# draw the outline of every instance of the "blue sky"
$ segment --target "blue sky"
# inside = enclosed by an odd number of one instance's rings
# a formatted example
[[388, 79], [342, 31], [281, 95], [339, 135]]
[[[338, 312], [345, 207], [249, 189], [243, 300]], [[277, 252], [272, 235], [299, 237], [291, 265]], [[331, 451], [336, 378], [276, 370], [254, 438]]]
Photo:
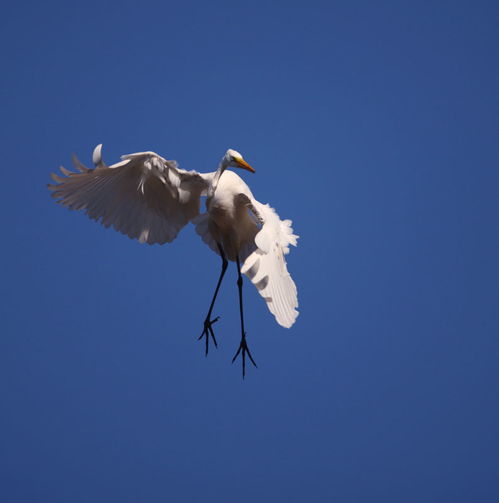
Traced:
[[[91, 2], [47, 2], [4, 6], [0, 29], [3, 170], [2, 333], [0, 340], [1, 437], [0, 464], [2, 502], [190, 501], [385, 502], [497, 501], [499, 497], [498, 310], [499, 119], [499, 9], [496, 2]], [[271, 203], [283, 218], [291, 218], [301, 239], [287, 261], [298, 288], [301, 314], [291, 331], [277, 326], [253, 286], [246, 282], [246, 321], [250, 347], [259, 365], [242, 381], [239, 367], [229, 363], [239, 339], [235, 267], [231, 264], [216, 308], [219, 349], [205, 358], [198, 337], [221, 264], [188, 226], [171, 246], [143, 246], [52, 203], [46, 188], [50, 172], [76, 152], [87, 163], [94, 145], [102, 142], [108, 163], [129, 152], [151, 149], [191, 170], [212, 171], [227, 148], [239, 149], [258, 172], [243, 174], [259, 201]]]

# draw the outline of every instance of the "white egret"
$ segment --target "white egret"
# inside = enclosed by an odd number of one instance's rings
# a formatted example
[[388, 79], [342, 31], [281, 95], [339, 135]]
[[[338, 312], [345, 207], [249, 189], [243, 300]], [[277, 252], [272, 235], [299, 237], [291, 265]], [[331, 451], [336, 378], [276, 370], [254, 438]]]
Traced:
[[[93, 152], [94, 169], [87, 168], [73, 155], [73, 163], [79, 171], [75, 173], [61, 167], [63, 177], [51, 174], [56, 184], [48, 185], [58, 202], [72, 209], [84, 211], [89, 217], [130, 237], [149, 244], [171, 242], [188, 222], [192, 221], [202, 239], [222, 260], [222, 268], [200, 337], [205, 339], [205, 352], [207, 356], [210, 337], [217, 344], [212, 326], [220, 317], [212, 318], [212, 312], [229, 260], [237, 263], [241, 334], [240, 345], [232, 361], [241, 353], [244, 378], [247, 354], [252, 363], [256, 365], [247, 345], [243, 313], [242, 274], [246, 275], [253, 283], [280, 325], [288, 328], [292, 326], [298, 314], [297, 288], [288, 272], [284, 257], [289, 251], [289, 245], [296, 245], [298, 235], [294, 235], [290, 220], [281, 220], [273, 208], [257, 201], [244, 181], [234, 171], [226, 171], [228, 167], [241, 168], [254, 173], [253, 169], [236, 150], [228, 149], [215, 172], [203, 173], [181, 170], [175, 161], [167, 160], [153, 152], [141, 152], [122, 156], [121, 162], [108, 166], [103, 162], [101, 153], [102, 145], [98, 145]], [[200, 196], [206, 196], [206, 212], [200, 214]]]

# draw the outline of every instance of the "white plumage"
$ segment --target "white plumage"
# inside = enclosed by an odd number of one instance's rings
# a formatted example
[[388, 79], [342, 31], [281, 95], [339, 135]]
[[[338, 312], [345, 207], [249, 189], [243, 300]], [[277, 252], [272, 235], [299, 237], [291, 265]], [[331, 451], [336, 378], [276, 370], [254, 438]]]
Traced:
[[[244, 181], [235, 173], [226, 169], [233, 166], [255, 172], [237, 151], [229, 149], [222, 159], [216, 172], [204, 173], [181, 170], [175, 161], [167, 160], [153, 152], [141, 152], [122, 156], [122, 161], [108, 166], [103, 162], [100, 145], [95, 148], [93, 155], [94, 169], [88, 169], [74, 156], [73, 161], [79, 173], [72, 173], [61, 166], [62, 176], [52, 174], [55, 184], [49, 186], [58, 202], [72, 209], [84, 211], [89, 217], [130, 237], [149, 244], [171, 242], [188, 222], [192, 221], [204, 242], [223, 259], [223, 269], [205, 325], [206, 344], [209, 332], [216, 343], [211, 326], [211, 310], [226, 267], [226, 259], [242, 264], [239, 270], [250, 279], [265, 300], [269, 309], [279, 324], [285, 327], [292, 326], [298, 314], [296, 309], [298, 305], [296, 287], [287, 269], [284, 257], [289, 251], [289, 245], [296, 246], [297, 236], [293, 234], [290, 220], [281, 221], [274, 209], [257, 201]], [[206, 195], [206, 212], [200, 215], [200, 199]], [[242, 293], [240, 289], [242, 334], [245, 339], [242, 311]], [[249, 352], [244, 341], [243, 348], [243, 365], [245, 352]]]

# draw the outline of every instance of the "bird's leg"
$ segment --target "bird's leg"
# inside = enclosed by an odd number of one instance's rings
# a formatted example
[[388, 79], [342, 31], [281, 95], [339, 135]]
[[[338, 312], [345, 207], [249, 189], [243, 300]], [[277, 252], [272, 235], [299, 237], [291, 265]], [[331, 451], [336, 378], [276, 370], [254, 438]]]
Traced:
[[220, 317], [216, 317], [214, 320], [210, 320], [217, 295], [227, 268], [228, 262], [226, 258], [225, 254], [221, 245], [217, 243], [218, 248], [222, 259], [222, 268], [214, 294], [204, 323], [204, 328], [202, 333], [199, 337], [198, 340], [205, 338], [205, 355], [208, 356], [209, 341], [210, 335], [212, 339], [216, 348], [217, 344], [212, 325], [218, 321]]
[[242, 288], [243, 284], [243, 280], [241, 272], [239, 257], [237, 255], [236, 259], [238, 272], [238, 278], [237, 282], [239, 294], [240, 322], [241, 320], [241, 339], [239, 347], [237, 351], [232, 360], [232, 364], [241, 352], [242, 359], [242, 368], [243, 380], [245, 376], [246, 366], [246, 353], [252, 363], [256, 368], [257, 366], [251, 354], [248, 346], [246, 340], [246, 335], [244, 327], [243, 305]]

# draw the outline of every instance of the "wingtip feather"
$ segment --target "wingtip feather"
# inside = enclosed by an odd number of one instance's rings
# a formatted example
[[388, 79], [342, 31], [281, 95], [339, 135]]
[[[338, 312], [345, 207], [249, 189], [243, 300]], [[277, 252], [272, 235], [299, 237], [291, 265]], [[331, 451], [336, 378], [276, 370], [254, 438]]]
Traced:
[[107, 167], [102, 158], [102, 144], [98, 144], [94, 149], [92, 157], [92, 161], [94, 165], [98, 168], [102, 168]]

